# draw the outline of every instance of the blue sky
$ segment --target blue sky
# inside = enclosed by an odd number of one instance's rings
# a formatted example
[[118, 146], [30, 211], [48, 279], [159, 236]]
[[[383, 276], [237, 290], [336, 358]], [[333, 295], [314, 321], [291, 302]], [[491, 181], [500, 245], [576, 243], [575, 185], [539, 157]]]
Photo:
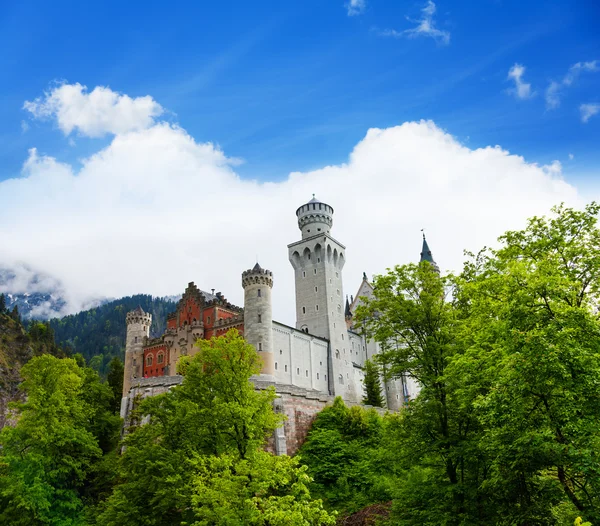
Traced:
[[294, 211], [314, 193], [336, 209], [332, 234], [347, 246], [344, 293], [354, 294], [363, 276], [384, 272], [386, 267], [418, 260], [423, 227], [440, 268], [460, 271], [466, 249], [477, 252], [508, 229], [523, 228], [526, 219], [562, 202], [579, 207], [600, 196], [600, 5], [595, 1], [527, 1], [271, 0], [203, 2], [21, 2], [3, 3], [0, 19], [0, 264], [14, 269], [17, 279], [0, 291], [31, 291], [35, 273], [47, 276], [38, 286], [61, 287], [72, 313], [95, 299], [141, 293], [168, 295], [180, 293], [191, 280], [206, 290], [217, 289], [241, 305], [240, 273], [258, 260], [275, 273], [274, 304], [276, 319], [293, 324], [293, 273], [285, 246], [299, 238]]
[[[133, 97], [149, 94], [171, 113], [168, 118], [184, 127], [197, 141], [214, 141], [228, 154], [245, 160], [236, 170], [244, 177], [278, 181], [291, 172], [342, 162], [369, 128], [393, 126], [411, 120], [430, 119], [470, 148], [496, 144], [533, 162], [548, 163], [555, 159], [562, 161], [566, 179], [592, 178], [600, 165], [600, 114], [582, 123], [579, 105], [600, 102], [600, 72], [583, 72], [572, 85], [563, 90], [559, 108], [548, 110], [544, 94], [552, 80], [560, 82], [575, 63], [600, 60], [600, 3], [592, 1], [533, 2], [489, 0], [473, 1], [439, 0], [433, 19], [436, 28], [449, 34], [449, 43], [424, 35], [414, 39], [401, 32], [416, 26], [426, 2], [367, 0], [361, 13], [350, 17], [344, 0], [232, 1], [217, 2], [60, 2], [6, 2], [0, 17], [0, 61], [0, 180], [17, 175], [32, 146], [63, 161], [75, 162], [110, 140], [75, 137], [70, 142], [48, 122], [33, 121], [22, 108], [24, 101], [38, 97], [56, 81], [78, 82], [89, 87], [105, 86]], [[532, 98], [521, 99], [508, 91], [515, 86], [506, 76], [515, 63], [525, 66], [524, 82], [531, 84]], [[392, 29], [400, 36], [383, 36]]]

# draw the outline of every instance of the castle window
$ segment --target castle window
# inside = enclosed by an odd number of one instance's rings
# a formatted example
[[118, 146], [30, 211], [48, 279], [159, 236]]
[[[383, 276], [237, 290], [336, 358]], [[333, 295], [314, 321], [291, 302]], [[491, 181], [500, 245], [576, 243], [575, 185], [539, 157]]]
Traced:
[[337, 307], [338, 313], [341, 312], [341, 306], [339, 303]]
[[305, 314], [306, 312], [306, 308], [304, 307], [302, 307], [302, 313]]
[[308, 370], [305, 370], [305, 376], [308, 377]]
[[318, 274], [317, 273], [317, 269], [314, 269], [314, 275]]
[[160, 364], [164, 362], [164, 354], [160, 353], [157, 357], [157, 363]]
[[336, 278], [340, 277], [339, 276], [338, 272], [336, 270]]
[[320, 263], [321, 259], [319, 258], [317, 258], [317, 262]]
[[210, 324], [211, 320], [210, 316], [208, 316], [207, 319], [207, 324]]
[[282, 351], [280, 348], [280, 355], [282, 355]]
[[153, 362], [152, 355], [148, 355], [146, 361], [146, 365], [148, 366], [152, 366]]
[[300, 369], [298, 367], [297, 369], [297, 375], [301, 374], [300, 373]]
[[304, 270], [302, 273], [303, 276], [301, 277], [305, 278], [306, 277], [306, 273]]
[[344, 339], [344, 335], [342, 332], [341, 337], [343, 341]]
[[315, 286], [315, 292], [318, 292], [318, 288], [319, 287]]
[[258, 314], [258, 323], [262, 323], [262, 315], [260, 314]]
[[322, 366], [322, 360], [320, 363], [320, 366]]
[[338, 349], [336, 349], [335, 355], [336, 359], [340, 359], [340, 353]]
[[332, 279], [330, 277], [329, 279], [329, 283], [331, 284], [332, 283]]
[[[309, 261], [311, 259], [311, 255], [309, 252], [308, 257]], [[307, 231], [310, 232], [310, 231], [311, 230]]]
[[322, 210], [322, 206], [323, 205], [319, 204], [319, 210]]
[[275, 362], [275, 370], [278, 370], [278, 364], [279, 363]]
[[316, 205], [315, 204], [311, 205], [313, 206], [313, 210], [316, 210]]
[[339, 297], [340, 293], [340, 290], [338, 289], [336, 289], [337, 294]]
[[317, 304], [316, 306], [316, 311], [320, 310], [319, 309], [319, 307]]
[[139, 337], [135, 336], [134, 341], [134, 343], [137, 343], [138, 342], [138, 338]]
[[318, 229], [317, 229], [319, 233], [321, 230], [319, 227]]
[[258, 289], [257, 293], [258, 292], [257, 296], [260, 297], [261, 297], [261, 289]]
[[262, 351], [262, 343], [258, 343], [258, 351]]
[[287, 363], [284, 367], [284, 371], [287, 372], [288, 368]]
[[319, 373], [317, 373], [316, 378], [317, 376], [317, 381], [319, 378]]
[[343, 375], [341, 373], [338, 377], [338, 382], [343, 385], [344, 383]]

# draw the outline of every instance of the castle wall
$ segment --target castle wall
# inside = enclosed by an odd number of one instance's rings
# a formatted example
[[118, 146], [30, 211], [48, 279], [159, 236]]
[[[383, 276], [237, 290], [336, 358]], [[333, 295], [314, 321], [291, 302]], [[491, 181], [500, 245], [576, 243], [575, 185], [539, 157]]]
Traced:
[[313, 389], [325, 394], [329, 394], [328, 381], [328, 342], [322, 339], [277, 322], [273, 322], [272, 326], [273, 338], [273, 347], [275, 366], [274, 378], [279, 384], [287, 384], [309, 389]]

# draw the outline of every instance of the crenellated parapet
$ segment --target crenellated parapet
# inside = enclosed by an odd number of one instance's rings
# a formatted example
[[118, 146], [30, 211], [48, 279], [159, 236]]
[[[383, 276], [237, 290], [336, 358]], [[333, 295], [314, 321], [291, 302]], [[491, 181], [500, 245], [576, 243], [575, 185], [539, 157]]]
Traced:
[[127, 313], [126, 316], [126, 324], [129, 325], [136, 324], [140, 324], [150, 326], [152, 319], [152, 315], [143, 311], [140, 306], [134, 310]]
[[273, 275], [272, 271], [266, 269], [262, 269], [258, 263], [257, 263], [253, 269], [248, 269], [242, 273], [242, 286], [245, 288], [251, 285], [266, 285], [272, 288], [273, 286]]

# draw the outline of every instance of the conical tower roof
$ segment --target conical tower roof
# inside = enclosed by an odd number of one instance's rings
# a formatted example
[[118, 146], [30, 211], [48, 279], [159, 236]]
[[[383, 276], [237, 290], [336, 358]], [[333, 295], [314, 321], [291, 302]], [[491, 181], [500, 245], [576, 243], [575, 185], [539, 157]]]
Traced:
[[427, 261], [433, 264], [435, 264], [435, 262], [432, 256], [432, 253], [429, 247], [424, 232], [423, 235], [423, 242], [420, 262]]

